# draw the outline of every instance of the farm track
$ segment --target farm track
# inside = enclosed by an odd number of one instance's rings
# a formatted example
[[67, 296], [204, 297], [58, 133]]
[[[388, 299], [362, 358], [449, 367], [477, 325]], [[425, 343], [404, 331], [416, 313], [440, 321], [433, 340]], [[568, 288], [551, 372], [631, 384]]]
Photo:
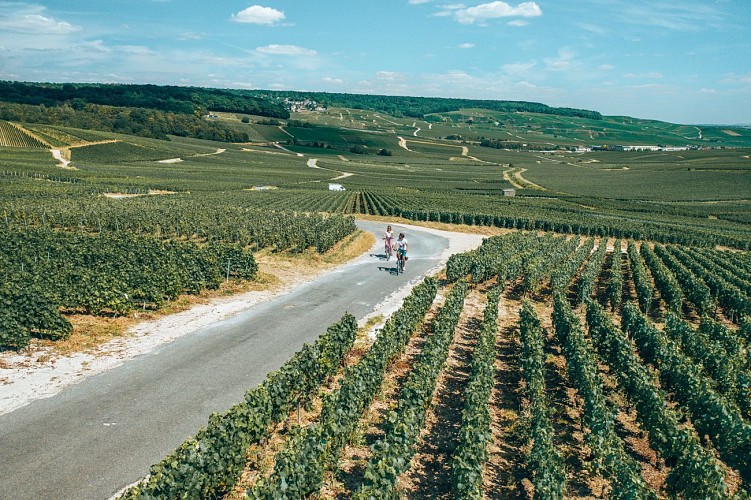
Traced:
[[550, 192], [550, 190], [532, 182], [521, 175], [528, 169], [517, 167], [512, 167], [503, 171], [503, 176], [504, 180], [508, 181], [511, 185], [517, 189], [531, 189]]

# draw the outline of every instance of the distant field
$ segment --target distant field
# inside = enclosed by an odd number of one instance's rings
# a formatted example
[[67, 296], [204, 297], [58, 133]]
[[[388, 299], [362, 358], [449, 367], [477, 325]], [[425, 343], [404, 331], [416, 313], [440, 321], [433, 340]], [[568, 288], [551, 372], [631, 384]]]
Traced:
[[[631, 134], [653, 132], [648, 145], [668, 136], [689, 138], [700, 133], [696, 128], [613, 116], [600, 120], [521, 113], [501, 113], [475, 109], [430, 116], [421, 120], [359, 110], [338, 109], [320, 113], [299, 113], [291, 118], [312, 126], [300, 126], [299, 122], [262, 125], [264, 117], [251, 117], [246, 125], [234, 113], [219, 118], [238, 130], [249, 131], [251, 143], [233, 144], [174, 137], [168, 141], [50, 126], [30, 126], [34, 133], [59, 146], [71, 145], [72, 166], [79, 170], [63, 172], [48, 151], [0, 148], [0, 170], [14, 188], [1, 192], [3, 203], [48, 191], [56, 196], [104, 193], [142, 193], [157, 189], [189, 194], [193, 197], [220, 197], [253, 206], [360, 213], [398, 213], [409, 218], [441, 218], [451, 220], [487, 220], [487, 215], [502, 216], [514, 221], [566, 221], [562, 231], [636, 231], [639, 224], [655, 224], [648, 234], [653, 237], [663, 230], [677, 238], [684, 234], [719, 237], [731, 246], [751, 236], [747, 206], [736, 202], [751, 199], [751, 148], [664, 152], [593, 152], [589, 153], [518, 151], [482, 147], [472, 138], [494, 135], [514, 141], [531, 141], [548, 148], [548, 140], [617, 133], [622, 143]], [[354, 197], [344, 204], [341, 197], [328, 199], [328, 182], [336, 180]], [[512, 181], [519, 186], [515, 200], [503, 199], [501, 190]], [[739, 135], [716, 131], [728, 140], [744, 141], [746, 130], [723, 128]], [[272, 186], [279, 189], [264, 193], [245, 191], [256, 186]], [[352, 154], [351, 147], [362, 146], [366, 154]], [[310, 158], [318, 158], [318, 169], [307, 166]], [[702, 128], [702, 138], [710, 137], [714, 129]], [[25, 172], [37, 176], [34, 183], [26, 181]], [[390, 156], [377, 155], [380, 150], [391, 152]], [[48, 180], [53, 179], [80, 181], [67, 183]], [[582, 138], [577, 144], [590, 144]]]
[[677, 153], [612, 153], [590, 154], [575, 157], [571, 155], [528, 155], [522, 160], [513, 164], [526, 166], [525, 178], [554, 191], [585, 196], [595, 196], [609, 198], [669, 201], [751, 199], [751, 160], [745, 159], [736, 151], [731, 152], [725, 151], [713, 153], [688, 151]]
[[706, 146], [751, 147], [751, 129], [738, 127], [730, 129], [726, 127], [678, 125], [648, 120], [640, 120], [628, 117], [606, 116], [601, 120], [530, 113], [504, 113], [475, 109], [466, 109], [453, 112], [430, 115], [430, 119], [441, 123], [434, 124], [432, 132], [443, 131], [443, 137], [450, 135], [461, 135], [468, 140], [476, 140], [480, 137], [517, 141], [526, 141], [554, 145], [655, 145], [660, 144], [682, 146], [689, 144]]

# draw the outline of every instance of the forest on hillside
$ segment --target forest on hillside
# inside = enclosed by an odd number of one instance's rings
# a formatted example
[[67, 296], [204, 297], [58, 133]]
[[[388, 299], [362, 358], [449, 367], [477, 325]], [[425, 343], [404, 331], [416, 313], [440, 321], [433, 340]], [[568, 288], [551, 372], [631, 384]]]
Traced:
[[0, 81], [0, 100], [9, 103], [40, 105], [51, 107], [69, 104], [74, 108], [81, 108], [86, 104], [95, 104], [120, 107], [145, 108], [183, 114], [204, 113], [208, 111], [232, 112], [287, 119], [290, 114], [281, 103], [244, 92], [235, 90], [173, 86], [118, 84], [61, 84]]
[[230, 128], [220, 123], [208, 121], [195, 114], [186, 114], [141, 108], [119, 107], [88, 104], [74, 107], [68, 103], [52, 107], [43, 105], [17, 104], [0, 102], [0, 120], [24, 123], [51, 125], [118, 133], [158, 139], [168, 140], [170, 135], [226, 142], [246, 142], [249, 138], [247, 133]]
[[297, 101], [312, 100], [324, 107], [339, 107], [377, 111], [396, 116], [403, 116], [423, 118], [432, 113], [444, 113], [469, 108], [480, 108], [503, 112], [528, 112], [566, 116], [571, 116], [591, 119], [602, 120], [602, 116], [599, 112], [572, 108], [553, 107], [540, 103], [521, 101], [487, 100], [428, 97], [394, 96], [338, 93], [287, 91], [245, 91], [257, 96], [274, 97]]

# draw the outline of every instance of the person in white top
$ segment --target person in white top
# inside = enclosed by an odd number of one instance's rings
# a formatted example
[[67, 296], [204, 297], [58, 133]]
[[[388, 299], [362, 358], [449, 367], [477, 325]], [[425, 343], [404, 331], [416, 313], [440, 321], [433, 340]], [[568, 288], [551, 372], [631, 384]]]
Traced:
[[396, 242], [397, 259], [402, 259], [402, 269], [406, 269], [406, 261], [408, 260], [407, 256], [408, 246], [407, 238], [406, 240], [404, 233], [400, 233], [397, 241]]
[[388, 225], [385, 233], [383, 238], [381, 238], [385, 240], [385, 252], [388, 260], [390, 260], [394, 246], [393, 237], [393, 233], [391, 225]]

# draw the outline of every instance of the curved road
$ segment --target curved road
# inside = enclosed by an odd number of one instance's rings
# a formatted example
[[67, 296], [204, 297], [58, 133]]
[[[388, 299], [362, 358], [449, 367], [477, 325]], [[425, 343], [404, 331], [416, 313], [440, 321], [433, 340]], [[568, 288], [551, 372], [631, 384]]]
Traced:
[[210, 413], [224, 411], [242, 399], [247, 389], [260, 383], [269, 372], [279, 367], [306, 342], [311, 342], [348, 310], [359, 319], [372, 312], [375, 306], [402, 285], [421, 276], [436, 265], [441, 254], [449, 245], [445, 238], [417, 230], [405, 231], [410, 242], [410, 261], [405, 275], [393, 276], [394, 259], [387, 263], [382, 260], [383, 246], [380, 237], [385, 223], [358, 222], [358, 226], [377, 234], [377, 243], [368, 254], [281, 297], [252, 307], [234, 318], [195, 332], [100, 375], [93, 376], [51, 398], [40, 400], [0, 417], [0, 499], [105, 499], [146, 475], [150, 465], [159, 461], [207, 422]]

